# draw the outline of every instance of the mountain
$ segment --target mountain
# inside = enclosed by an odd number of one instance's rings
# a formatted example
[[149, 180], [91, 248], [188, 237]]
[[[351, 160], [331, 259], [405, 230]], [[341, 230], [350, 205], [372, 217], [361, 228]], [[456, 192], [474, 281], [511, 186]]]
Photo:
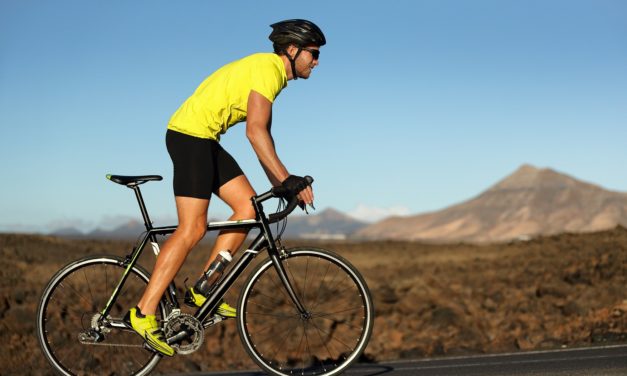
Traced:
[[146, 231], [145, 230], [144, 224], [136, 220], [129, 220], [129, 221], [109, 230], [98, 228], [86, 233], [85, 233], [73, 227], [58, 229], [49, 234], [51, 235], [74, 239], [78, 239], [85, 238], [83, 239], [120, 240], [137, 239], [139, 235]]
[[307, 215], [295, 215], [288, 218], [288, 223], [283, 238], [289, 238], [329, 239], [345, 239], [355, 232], [367, 226], [367, 224], [351, 217], [334, 209], [328, 208], [317, 214]]
[[51, 235], [52, 235], [60, 237], [69, 238], [80, 238], [84, 237], [84, 234], [79, 230], [73, 227], [66, 227], [55, 230]]
[[540, 169], [530, 165], [523, 165], [515, 172], [476, 197], [465, 202], [434, 212], [414, 216], [389, 218], [364, 228], [357, 232], [355, 236], [364, 239], [390, 239], [401, 240], [491, 242], [526, 238], [537, 235], [547, 235], [568, 232], [588, 232], [612, 228], [618, 225], [627, 226], [627, 193], [613, 192], [547, 168]]
[[[324, 210], [317, 214], [305, 215], [293, 215], [288, 218], [288, 225], [282, 237], [287, 238], [330, 239], [345, 239], [351, 234], [367, 225], [365, 222], [361, 222], [334, 209], [329, 209]], [[111, 240], [133, 240], [138, 238], [145, 230], [144, 224], [134, 219], [111, 230], [96, 229], [88, 233], [83, 233], [76, 229], [72, 228], [65, 228], [55, 231], [51, 235], [69, 238], [110, 239]], [[206, 237], [206, 239], [214, 238], [210, 232]], [[276, 225], [272, 225], [272, 230], [276, 229]]]
[[134, 239], [138, 239], [139, 236], [146, 231], [144, 223], [136, 220], [131, 220], [111, 230], [96, 229], [86, 234], [85, 233], [85, 237], [95, 239], [108, 239], [113, 240]]

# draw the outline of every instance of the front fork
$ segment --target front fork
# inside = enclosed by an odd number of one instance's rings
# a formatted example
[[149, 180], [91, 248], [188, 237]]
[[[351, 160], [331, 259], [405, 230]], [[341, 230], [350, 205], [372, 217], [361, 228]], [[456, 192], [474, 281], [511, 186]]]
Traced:
[[[274, 267], [282, 283], [286, 289], [289, 296], [298, 310], [302, 317], [307, 316], [308, 312], [298, 296], [281, 261], [281, 255], [278, 251], [276, 253], [271, 251], [270, 257]], [[282, 249], [281, 252], [285, 252]]]
[[261, 220], [262, 226], [262, 230], [267, 240], [268, 253], [279, 278], [286, 289], [290, 298], [297, 308], [300, 314], [304, 316], [307, 315], [307, 311], [297, 294], [281, 261], [281, 260], [286, 254], [284, 249], [279, 250], [277, 247], [270, 228], [267, 218], [263, 212], [263, 208], [256, 200], [252, 200], [254, 206]]

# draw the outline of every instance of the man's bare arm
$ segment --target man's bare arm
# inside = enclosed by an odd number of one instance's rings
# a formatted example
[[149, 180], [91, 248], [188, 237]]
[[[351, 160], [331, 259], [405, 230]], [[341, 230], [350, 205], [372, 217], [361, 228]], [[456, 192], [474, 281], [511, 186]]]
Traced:
[[[270, 132], [271, 125], [272, 103], [262, 95], [251, 90], [248, 101], [246, 134], [261, 164], [269, 179], [274, 186], [278, 186], [289, 176], [289, 172], [277, 155], [273, 139]], [[300, 199], [309, 204], [313, 203], [313, 192], [310, 186], [308, 187], [299, 194]]]
[[273, 185], [278, 185], [288, 177], [289, 173], [277, 155], [273, 139], [270, 131], [272, 104], [268, 99], [254, 91], [249, 94], [246, 131], [246, 135], [252, 146], [265, 172]]

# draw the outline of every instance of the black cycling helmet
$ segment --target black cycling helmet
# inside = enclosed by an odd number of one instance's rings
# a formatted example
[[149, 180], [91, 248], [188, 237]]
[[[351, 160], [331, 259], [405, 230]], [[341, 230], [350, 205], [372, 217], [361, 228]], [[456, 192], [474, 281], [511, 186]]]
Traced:
[[[295, 62], [302, 51], [302, 48], [313, 45], [320, 47], [326, 44], [326, 39], [320, 28], [312, 22], [302, 19], [292, 19], [275, 23], [270, 25], [273, 29], [272, 33], [269, 35], [269, 39], [273, 42], [273, 46], [276, 53], [284, 53], [290, 61], [294, 79], [296, 80], [298, 77], [295, 66]], [[293, 59], [287, 52], [287, 48], [291, 44], [299, 48]]]
[[320, 28], [311, 21], [300, 19], [292, 19], [275, 23], [270, 26], [274, 29], [270, 35], [269, 38], [275, 45], [284, 46], [291, 44], [301, 47], [305, 47], [310, 45], [314, 45], [319, 47], [326, 44], [326, 39]]

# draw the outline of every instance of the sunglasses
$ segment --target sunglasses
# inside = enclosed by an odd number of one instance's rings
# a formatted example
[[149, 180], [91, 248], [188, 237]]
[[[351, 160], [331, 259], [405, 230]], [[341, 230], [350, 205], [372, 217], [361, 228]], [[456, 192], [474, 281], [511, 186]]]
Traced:
[[315, 61], [319, 59], [320, 52], [321, 51], [317, 49], [303, 48], [301, 49], [304, 50], [310, 53]]

